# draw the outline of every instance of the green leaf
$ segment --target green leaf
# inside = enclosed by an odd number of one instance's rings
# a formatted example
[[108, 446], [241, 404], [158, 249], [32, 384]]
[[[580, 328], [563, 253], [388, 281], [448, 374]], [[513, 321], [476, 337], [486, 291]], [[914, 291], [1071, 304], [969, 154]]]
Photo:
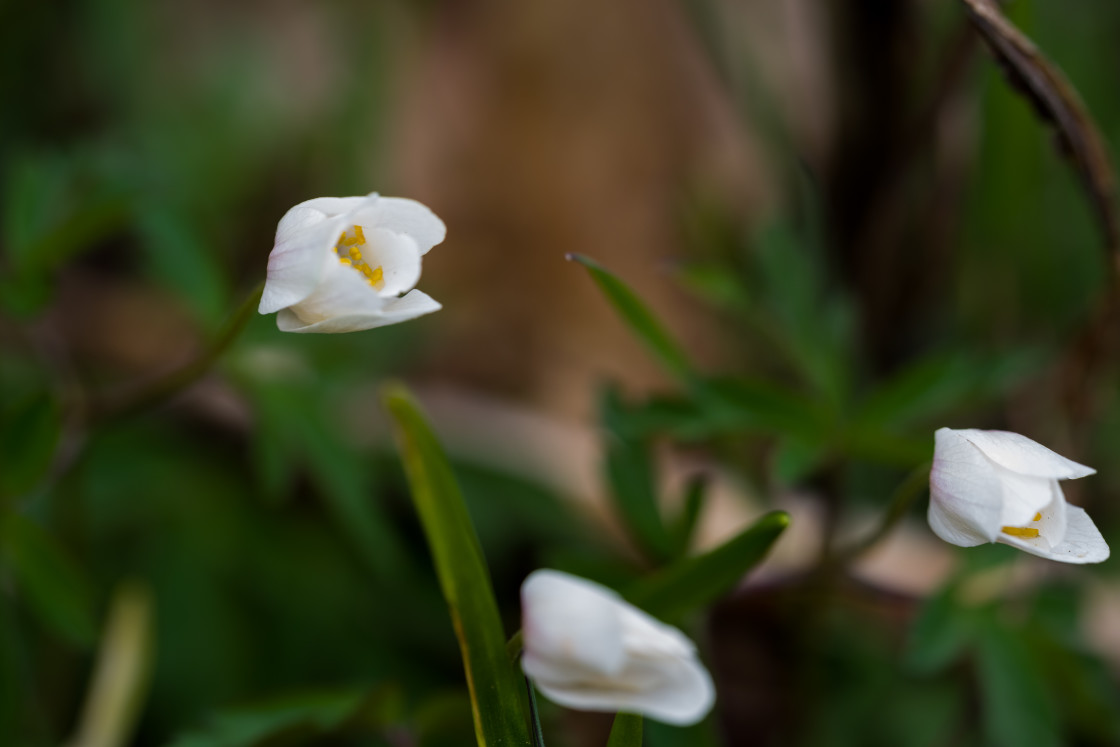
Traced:
[[772, 471], [779, 484], [790, 485], [797, 483], [809, 475], [830, 457], [830, 444], [819, 439], [807, 439], [792, 435], [779, 439], [772, 458]]
[[181, 735], [171, 743], [171, 747], [248, 747], [283, 737], [291, 738], [300, 735], [305, 738], [298, 743], [310, 743], [311, 738], [324, 736], [338, 729], [370, 705], [376, 695], [361, 691], [342, 691], [288, 696], [267, 702], [218, 713], [208, 719], [208, 724], [201, 729]]
[[957, 586], [950, 583], [925, 601], [909, 633], [908, 645], [904, 661], [907, 668], [916, 674], [927, 675], [939, 672], [956, 660], [971, 641], [974, 633], [970, 615], [956, 603]]
[[705, 381], [698, 389], [699, 405], [713, 422], [723, 421], [726, 430], [747, 430], [795, 435], [807, 440], [818, 441], [828, 437], [833, 427], [828, 413], [799, 392], [769, 381], [741, 378], [716, 378]]
[[49, 394], [44, 393], [29, 397], [4, 413], [0, 421], [0, 495], [17, 496], [32, 490], [41, 479], [50, 466], [61, 429], [61, 416], [58, 405]]
[[702, 474], [692, 478], [687, 484], [681, 513], [673, 524], [673, 536], [677, 555], [682, 556], [686, 554], [691, 544], [694, 531], [707, 500], [708, 478]]
[[522, 700], [521, 678], [506, 652], [506, 643], [484, 556], [460, 490], [443, 450], [412, 398], [402, 386], [390, 386], [384, 390], [383, 399], [395, 425], [395, 432], [415, 506], [430, 547], [442, 591], [448, 604], [461, 651], [472, 701], [476, 738], [482, 747], [530, 744]]
[[626, 595], [631, 602], [657, 617], [675, 619], [708, 604], [729, 592], [745, 574], [761, 561], [790, 522], [789, 515], [781, 510], [767, 514], [750, 527], [726, 543], [703, 555], [684, 559], [635, 584]]
[[930, 355], [916, 361], [879, 386], [864, 402], [856, 418], [862, 424], [896, 428], [934, 421], [959, 408], [1002, 396], [1019, 381], [1040, 370], [1048, 359], [1046, 352], [1038, 347], [986, 355], [959, 353]]
[[0, 524], [0, 551], [13, 571], [21, 590], [25, 593], [32, 608], [46, 624], [71, 643], [82, 648], [89, 648], [96, 639], [98, 627], [94, 607], [94, 597], [91, 585], [55, 540], [38, 525], [21, 514], [11, 513]]
[[642, 747], [642, 733], [643, 721], [642, 716], [634, 714], [618, 713], [615, 718], [608, 742], [608, 747]]
[[649, 439], [632, 434], [625, 424], [625, 408], [614, 390], [608, 390], [603, 397], [602, 418], [610, 433], [606, 451], [606, 475], [611, 488], [611, 497], [626, 526], [638, 544], [652, 557], [661, 562], [673, 556], [673, 543], [661, 515], [655, 481], [655, 470]]
[[589, 258], [576, 254], [569, 254], [567, 258], [583, 265], [611, 304], [627, 324], [660, 361], [671, 374], [683, 380], [688, 380], [691, 375], [691, 366], [684, 351], [632, 290], [616, 276]]
[[981, 697], [983, 724], [987, 743], [996, 747], [1056, 747], [1065, 743], [1059, 729], [1058, 714], [1053, 700], [1047, 690], [1044, 676], [1032, 651], [1018, 631], [989, 620], [981, 629], [981, 635], [975, 648]]

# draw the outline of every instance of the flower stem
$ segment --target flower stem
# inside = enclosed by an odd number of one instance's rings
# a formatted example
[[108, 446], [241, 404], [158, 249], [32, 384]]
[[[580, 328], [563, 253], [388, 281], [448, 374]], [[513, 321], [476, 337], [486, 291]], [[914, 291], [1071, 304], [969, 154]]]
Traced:
[[871, 549], [890, 533], [907, 512], [915, 500], [923, 493], [928, 481], [931, 466], [931, 462], [925, 462], [912, 471], [895, 490], [887, 510], [878, 526], [870, 535], [852, 546], [841, 551], [834, 557], [834, 561], [844, 565], [851, 563]]
[[532, 681], [527, 677], [525, 677], [526, 689], [527, 689], [532, 731], [533, 747], [545, 747], [543, 732], [539, 719], [538, 708], [534, 687]]
[[228, 319], [213, 342], [196, 358], [180, 368], [134, 391], [130, 394], [116, 399], [108, 398], [95, 399], [90, 408], [89, 417], [90, 422], [102, 422], [126, 417], [158, 405], [193, 384], [208, 372], [213, 365], [229, 348], [251, 319], [263, 292], [265, 281], [261, 281]]

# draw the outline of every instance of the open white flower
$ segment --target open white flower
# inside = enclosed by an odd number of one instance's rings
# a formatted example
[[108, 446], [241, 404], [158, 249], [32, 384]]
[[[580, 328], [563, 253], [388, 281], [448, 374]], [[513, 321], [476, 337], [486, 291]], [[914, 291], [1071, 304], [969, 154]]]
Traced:
[[697, 658], [694, 644], [677, 629], [658, 621], [622, 600], [617, 593], [587, 580], [552, 570], [537, 570], [526, 579], [521, 588], [524, 646], [522, 668], [543, 694], [558, 704], [582, 710], [636, 712], [676, 726], [696, 723], [710, 711], [714, 702], [714, 688], [709, 674]]
[[1067, 503], [1058, 482], [1094, 474], [1094, 470], [1067, 459], [1019, 434], [1002, 431], [941, 429], [935, 433], [935, 453], [930, 479], [931, 499], [927, 516], [932, 530], [945, 541], [965, 547], [992, 542], [1002, 542], [1038, 556], [1067, 563], [1097, 563], [1109, 558], [1109, 547], [1085, 511]]
[[310, 199], [292, 208], [281, 218], [268, 264], [267, 279], [258, 311], [263, 314], [278, 312], [277, 323], [281, 331], [332, 333], [362, 330], [405, 321], [441, 309], [440, 304], [421, 291], [413, 289], [421, 274], [421, 257], [445, 238], [445, 225], [429, 208], [413, 200], [380, 196], [375, 193], [364, 197]]

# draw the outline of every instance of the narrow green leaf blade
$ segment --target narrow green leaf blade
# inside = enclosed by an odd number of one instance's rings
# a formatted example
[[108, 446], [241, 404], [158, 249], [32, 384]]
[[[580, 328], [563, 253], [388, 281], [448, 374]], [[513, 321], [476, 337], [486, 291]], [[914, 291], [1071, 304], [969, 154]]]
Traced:
[[761, 561], [791, 521], [789, 515], [782, 511], [774, 511], [764, 516], [753, 525], [723, 545], [703, 555], [685, 559], [638, 583], [626, 595], [631, 602], [657, 617], [675, 619], [703, 606], [725, 594], [752, 568]]
[[614, 720], [607, 747], [641, 747], [642, 743], [643, 720], [641, 715], [622, 713], [618, 713]]
[[582, 264], [611, 304], [627, 324], [654, 354], [672, 375], [687, 380], [691, 374], [691, 366], [684, 351], [632, 290], [616, 276], [606, 270], [593, 260], [578, 254], [568, 254], [568, 259]]
[[444, 452], [412, 398], [402, 386], [389, 386], [383, 393], [384, 402], [394, 422], [397, 439], [415, 505], [431, 550], [442, 590], [448, 604], [464, 661], [467, 682], [471, 695], [477, 741], [482, 746], [529, 745], [530, 739], [524, 716], [520, 675], [506, 653], [506, 642], [484, 557], [460, 490]]
[[606, 450], [605, 471], [611, 490], [612, 501], [631, 535], [650, 557], [661, 563], [673, 557], [673, 542], [662, 516], [659, 504], [653, 455], [650, 440], [633, 432], [626, 422], [626, 408], [615, 391], [609, 389], [604, 395], [601, 409], [603, 422], [610, 434]]

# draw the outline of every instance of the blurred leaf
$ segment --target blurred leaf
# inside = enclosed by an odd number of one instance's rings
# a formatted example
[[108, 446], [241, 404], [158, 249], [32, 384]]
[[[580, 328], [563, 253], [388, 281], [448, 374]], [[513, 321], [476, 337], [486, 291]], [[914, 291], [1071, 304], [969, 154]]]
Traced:
[[289, 696], [256, 705], [229, 710], [210, 717], [206, 727], [180, 736], [171, 743], [171, 747], [252, 747], [284, 736], [291, 738], [300, 735], [299, 744], [321, 739], [355, 717], [363, 710], [370, 707], [371, 694], [364, 690], [344, 690], [340, 691]]
[[509, 745], [528, 745], [530, 741], [522, 704], [521, 678], [506, 652], [506, 641], [483, 554], [461, 494], [443, 450], [411, 397], [401, 386], [385, 388], [384, 400], [395, 425], [395, 431], [416, 508], [429, 543], [437, 573], [460, 644], [475, 720], [476, 736], [480, 746]]
[[0, 551], [14, 573], [19, 587], [25, 594], [33, 610], [41, 617], [43, 622], [75, 646], [87, 649], [95, 641], [98, 629], [94, 607], [92, 587], [79, 569], [50, 535], [38, 525], [21, 514], [10, 512], [0, 523]]
[[1096, 126], [1076, 91], [1061, 73], [1039, 50], [1031, 41], [1004, 16], [995, 0], [962, 0], [974, 24], [996, 57], [1013, 88], [1031, 102], [1039, 116], [1055, 127], [1061, 152], [1070, 158], [1088, 194], [1100, 224], [1106, 247], [1114, 263], [1120, 262], [1120, 219], [1117, 212], [1114, 175], [1109, 155]]
[[749, 289], [742, 283], [733, 267], [720, 263], [689, 262], [678, 269], [677, 276], [685, 287], [708, 302], [730, 312], [748, 315], [754, 310]]
[[996, 747], [1057, 747], [1065, 743], [1060, 732], [1056, 707], [1047, 688], [1040, 662], [1019, 631], [988, 619], [982, 627], [974, 649], [981, 696], [983, 726], [987, 743]]
[[926, 600], [911, 627], [904, 663], [909, 670], [922, 675], [932, 674], [942, 670], [958, 659], [975, 634], [968, 613], [960, 607], [956, 601], [957, 585], [950, 583]]
[[626, 593], [626, 597], [635, 605], [658, 617], [666, 619], [676, 619], [707, 605], [731, 591], [754, 566], [761, 562], [771, 547], [790, 523], [790, 516], [781, 510], [767, 514], [734, 538], [705, 554], [680, 560], [649, 577], [636, 582]]
[[384, 581], [400, 572], [404, 554], [401, 543], [376, 499], [369, 473], [371, 461], [356, 452], [343, 431], [325, 421], [331, 416], [319, 397], [307, 387], [257, 380], [246, 382], [245, 389], [253, 400], [259, 425], [254, 443], [254, 463], [266, 494], [275, 499], [283, 497], [283, 490], [292, 484], [292, 476], [304, 469], [321, 494], [331, 515], [366, 561], [368, 569]]
[[767, 434], [793, 434], [809, 440], [819, 440], [833, 431], [829, 416], [802, 394], [779, 384], [763, 380], [738, 377], [708, 379], [699, 388], [698, 399], [708, 418], [715, 423], [720, 423], [729, 429], [757, 430]]
[[110, 235], [123, 229], [131, 213], [130, 201], [120, 191], [92, 179], [81, 159], [50, 153], [31, 153], [22, 156], [8, 169], [3, 191], [3, 252], [8, 264], [0, 281], [0, 299], [10, 312], [26, 315], [37, 312], [51, 299], [51, 275], [75, 255], [96, 245]]
[[611, 498], [625, 525], [639, 545], [655, 559], [663, 561], [672, 556], [672, 541], [664, 523], [659, 506], [654, 465], [649, 439], [631, 434], [625, 424], [625, 410], [615, 390], [608, 389], [601, 400], [602, 420], [610, 432], [606, 450], [606, 471], [611, 490]]
[[826, 286], [824, 255], [811, 231], [799, 230], [785, 220], [774, 220], [758, 231], [753, 239], [758, 302], [759, 327], [771, 331], [770, 339], [785, 355], [799, 375], [827, 402], [834, 407], [843, 401], [853, 377], [851, 353], [856, 348], [854, 338], [854, 312], [849, 301]]
[[569, 254], [568, 259], [582, 264], [611, 304], [631, 329], [654, 354], [671, 374], [679, 379], [687, 381], [691, 375], [691, 366], [684, 351], [632, 290], [616, 276], [606, 270], [589, 258], [576, 254]]
[[1042, 368], [1049, 356], [1037, 347], [1007, 351], [999, 355], [951, 354], [935, 354], [918, 359], [881, 385], [869, 396], [860, 409], [857, 419], [861, 424], [896, 428], [943, 418], [962, 405], [976, 404], [984, 399], [1002, 397], [1019, 381]]
[[781, 485], [793, 485], [812, 473], [829, 457], [831, 449], [828, 443], [820, 440], [808, 439], [798, 436], [787, 436], [779, 439], [772, 459], [774, 476]]
[[61, 430], [61, 414], [55, 399], [48, 393], [41, 393], [26, 398], [11, 408], [0, 412], [0, 496], [16, 496], [26, 493], [36, 486], [50, 467]]
[[708, 478], [703, 475], [698, 475], [689, 480], [686, 489], [681, 511], [673, 525], [672, 530], [677, 556], [682, 556], [686, 555], [691, 544], [697, 523], [707, 502]]
[[185, 298], [204, 321], [211, 325], [217, 325], [227, 312], [230, 292], [225, 275], [207, 242], [194, 221], [161, 205], [148, 205], [143, 208], [138, 217], [138, 228], [141, 234], [141, 246], [156, 275], [165, 283]]
[[634, 714], [618, 713], [614, 720], [607, 747], [642, 747], [642, 731], [643, 721], [642, 716]]

